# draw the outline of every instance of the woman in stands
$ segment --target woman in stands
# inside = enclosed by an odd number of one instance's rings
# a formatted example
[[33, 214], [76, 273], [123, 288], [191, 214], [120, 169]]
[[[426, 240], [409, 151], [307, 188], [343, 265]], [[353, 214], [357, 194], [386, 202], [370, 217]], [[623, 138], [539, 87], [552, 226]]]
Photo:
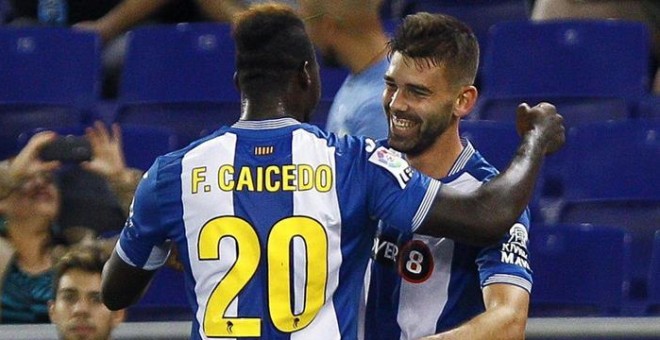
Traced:
[[[57, 218], [60, 212], [61, 202], [60, 192], [55, 183], [53, 172], [62, 164], [58, 161], [43, 162], [39, 157], [40, 150], [58, 136], [52, 132], [42, 132], [33, 136], [15, 158], [0, 163], [0, 215], [4, 217], [4, 224], [0, 231], [0, 323], [49, 323], [47, 303], [52, 297], [52, 275], [53, 257], [66, 245], [87, 240], [94, 234], [84, 228], [85, 233], [70, 233], [63, 237], [55, 231]], [[87, 131], [87, 137], [92, 147], [94, 158], [82, 167], [114, 180], [109, 181], [117, 194], [125, 199], [130, 199], [140, 177], [140, 173], [125, 166], [122, 153], [119, 127], [115, 127], [112, 136], [102, 124], [98, 123]]]

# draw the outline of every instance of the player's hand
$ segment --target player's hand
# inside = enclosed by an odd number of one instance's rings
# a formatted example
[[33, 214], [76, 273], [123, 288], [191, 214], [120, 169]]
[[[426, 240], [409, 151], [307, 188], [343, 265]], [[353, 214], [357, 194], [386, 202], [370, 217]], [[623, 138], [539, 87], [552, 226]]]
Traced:
[[516, 124], [517, 132], [522, 136], [532, 131], [536, 130], [540, 135], [542, 142], [545, 146], [545, 154], [550, 154], [555, 152], [562, 147], [565, 142], [565, 128], [563, 122], [563, 117], [557, 113], [555, 106], [546, 102], [542, 102], [531, 108], [527, 103], [520, 104], [517, 109], [517, 117]]

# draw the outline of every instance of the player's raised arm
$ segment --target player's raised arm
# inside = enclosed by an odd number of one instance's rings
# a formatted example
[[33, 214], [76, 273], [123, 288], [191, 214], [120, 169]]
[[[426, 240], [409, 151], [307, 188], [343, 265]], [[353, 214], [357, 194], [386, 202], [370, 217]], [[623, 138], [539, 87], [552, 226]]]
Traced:
[[541, 103], [531, 108], [526, 104], [519, 105], [517, 112], [517, 129], [522, 138], [518, 151], [507, 169], [495, 178], [471, 193], [458, 192], [446, 186], [442, 186], [426, 218], [417, 231], [419, 233], [446, 237], [474, 244], [485, 244], [497, 241], [515, 222], [525, 208], [531, 198], [538, 173], [545, 155], [555, 152], [565, 143], [565, 132], [562, 117], [557, 112], [554, 106], [548, 103]]

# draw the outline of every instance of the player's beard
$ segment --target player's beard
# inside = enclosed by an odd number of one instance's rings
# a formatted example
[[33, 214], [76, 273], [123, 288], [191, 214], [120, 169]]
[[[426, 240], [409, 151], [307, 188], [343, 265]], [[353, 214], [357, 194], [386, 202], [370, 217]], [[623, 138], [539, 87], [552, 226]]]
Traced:
[[[413, 156], [419, 155], [425, 151], [436, 142], [437, 138], [445, 132], [451, 124], [453, 119], [451, 103], [448, 103], [439, 110], [434, 113], [427, 115], [428, 119], [422, 119], [416, 114], [398, 114], [397, 116], [415, 121], [417, 133], [413, 136], [399, 136], [393, 131], [391, 126], [388, 137], [388, 144], [393, 148], [408, 155]], [[391, 125], [392, 114], [388, 113], [389, 124]]]

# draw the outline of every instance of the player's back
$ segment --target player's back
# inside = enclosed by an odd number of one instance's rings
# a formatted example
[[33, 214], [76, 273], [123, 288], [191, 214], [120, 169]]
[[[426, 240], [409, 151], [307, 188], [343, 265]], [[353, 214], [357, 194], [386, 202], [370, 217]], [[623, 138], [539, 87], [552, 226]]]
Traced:
[[[182, 261], [187, 270], [188, 296], [194, 300], [195, 314], [192, 337], [258, 337], [272, 339], [308, 338], [354, 338], [358, 332], [356, 323], [359, 295], [376, 225], [376, 216], [392, 219], [395, 224], [408, 228], [426, 212], [417, 213], [430, 182], [412, 175], [406, 162], [391, 155], [371, 140], [353, 137], [338, 137], [292, 119], [284, 118], [267, 121], [241, 121], [183, 149], [159, 158], [148, 174], [160, 200], [156, 206], [166, 213], [155, 223], [168, 238], [176, 242]], [[404, 190], [409, 182], [414, 183], [415, 190]]]

